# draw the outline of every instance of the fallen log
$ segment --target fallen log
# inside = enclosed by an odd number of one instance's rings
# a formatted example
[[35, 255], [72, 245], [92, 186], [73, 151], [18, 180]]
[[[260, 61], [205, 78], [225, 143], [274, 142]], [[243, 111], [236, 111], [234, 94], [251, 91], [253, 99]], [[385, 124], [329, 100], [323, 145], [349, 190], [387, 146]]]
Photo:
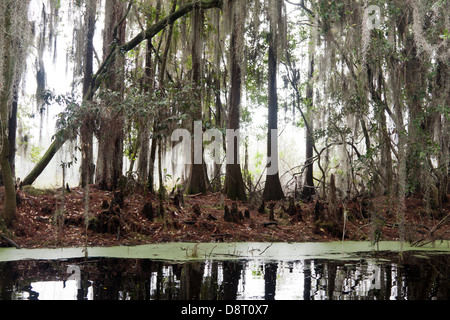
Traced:
[[21, 249], [21, 247], [12, 240], [7, 237], [4, 235], [0, 233], [0, 238], [12, 246], [13, 246], [18, 249]]
[[66, 130], [61, 130], [55, 135], [55, 139], [46, 152], [32, 170], [25, 178], [20, 185], [23, 186], [32, 185], [39, 176], [44, 170], [52, 159], [62, 146], [69, 138], [69, 136], [66, 132]]

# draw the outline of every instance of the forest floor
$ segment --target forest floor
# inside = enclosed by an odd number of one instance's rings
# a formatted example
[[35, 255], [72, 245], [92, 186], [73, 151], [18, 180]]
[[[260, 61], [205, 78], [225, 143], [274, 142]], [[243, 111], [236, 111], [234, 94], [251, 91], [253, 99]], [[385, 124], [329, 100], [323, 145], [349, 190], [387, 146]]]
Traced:
[[[358, 198], [340, 205], [340, 222], [336, 224], [337, 228], [329, 228], [326, 223], [318, 223], [315, 217], [315, 202], [294, 202], [300, 205], [294, 215], [289, 210], [289, 200], [274, 203], [273, 210], [275, 221], [269, 219], [270, 204], [266, 204], [264, 211], [258, 212], [259, 207], [241, 202], [236, 202], [238, 210], [245, 217], [237, 222], [225, 222], [224, 217], [224, 209], [226, 205], [231, 211], [234, 203], [219, 193], [183, 197], [184, 203], [177, 205], [172, 196], [163, 201], [164, 217], [158, 216], [160, 201], [157, 196], [139, 192], [124, 194], [98, 190], [95, 186], [91, 186], [89, 193], [89, 211], [92, 221], [87, 229], [84, 218], [85, 207], [84, 194], [82, 188], [73, 188], [66, 192], [63, 201], [62, 190], [39, 190], [29, 187], [18, 191], [18, 206], [16, 218], [10, 229], [1, 231], [4, 236], [0, 241], [0, 246], [8, 245], [6, 237], [22, 248], [97, 246], [139, 245], [153, 243], [176, 242], [318, 242], [342, 240], [344, 225], [344, 210], [346, 216], [344, 236], [346, 240], [362, 241], [367, 240], [399, 240], [398, 218], [395, 209], [396, 204], [387, 197], [367, 198]], [[450, 201], [438, 210], [425, 210], [421, 197], [411, 196], [406, 199], [405, 222], [405, 239], [411, 241], [425, 238], [431, 229], [450, 213]], [[449, 239], [449, 218], [434, 235], [434, 239]], [[64, 203], [64, 220], [58, 218]], [[3, 200], [3, 189], [0, 189], [0, 196]], [[59, 228], [57, 221], [64, 221]]]

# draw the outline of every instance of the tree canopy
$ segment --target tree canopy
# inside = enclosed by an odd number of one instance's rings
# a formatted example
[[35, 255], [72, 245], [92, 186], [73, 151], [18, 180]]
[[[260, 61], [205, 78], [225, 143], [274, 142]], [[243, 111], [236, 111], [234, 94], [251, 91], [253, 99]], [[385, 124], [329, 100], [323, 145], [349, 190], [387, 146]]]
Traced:
[[[16, 187], [34, 184], [58, 152], [69, 153], [72, 160], [63, 162], [63, 183], [70, 165], [78, 168], [77, 181], [88, 194], [90, 184], [111, 192], [133, 183], [165, 199], [169, 191], [179, 189], [188, 194], [223, 192], [231, 199], [256, 203], [292, 198], [296, 201], [328, 201], [330, 220], [336, 220], [340, 201], [366, 196], [387, 196], [399, 218], [400, 232], [404, 237], [405, 196], [420, 195], [428, 210], [439, 210], [448, 200], [449, 181], [450, 115], [449, 65], [450, 58], [449, 2], [424, 0], [367, 1], [177, 0], [90, 0], [64, 1], [40, 0], [38, 6], [27, 1], [4, 1], [0, 5], [0, 83], [1, 147], [0, 162], [5, 193], [2, 217], [8, 226], [15, 217], [16, 152], [23, 150], [29, 164], [32, 150], [23, 149], [31, 133], [24, 129], [28, 114], [38, 114], [40, 118], [54, 105], [60, 106], [53, 139], [47, 151], [42, 149], [33, 167]], [[71, 35], [72, 43], [66, 54], [66, 64], [74, 71], [65, 93], [56, 93], [45, 81], [52, 64], [43, 55], [53, 49], [53, 60], [58, 59], [57, 40], [63, 34]], [[31, 73], [37, 84], [34, 94], [35, 109], [20, 104], [28, 83], [24, 78]], [[222, 132], [222, 144], [210, 151], [214, 141], [202, 141], [209, 128]], [[191, 131], [188, 141], [171, 141], [172, 132], [181, 128]], [[227, 143], [227, 132], [240, 131], [241, 145]], [[282, 136], [287, 127], [305, 136]], [[202, 132], [198, 138], [194, 133], [196, 120], [201, 122]], [[286, 154], [301, 149], [301, 157], [288, 159]], [[267, 148], [257, 148], [257, 141], [265, 141]], [[236, 155], [229, 164], [224, 154]], [[61, 149], [68, 141], [72, 143], [70, 149]], [[265, 123], [256, 123], [260, 115]]]

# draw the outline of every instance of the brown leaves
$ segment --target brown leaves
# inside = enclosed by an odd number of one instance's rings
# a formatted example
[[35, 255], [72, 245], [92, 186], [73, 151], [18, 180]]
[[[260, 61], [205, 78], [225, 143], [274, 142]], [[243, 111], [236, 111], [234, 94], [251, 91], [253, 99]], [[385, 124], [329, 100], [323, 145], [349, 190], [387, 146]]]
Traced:
[[[268, 242], [279, 241], [297, 242], [301, 241], [336, 240], [324, 227], [320, 231], [314, 222], [315, 203], [301, 203], [290, 199], [284, 202], [266, 203], [260, 207], [261, 214], [256, 208], [239, 201], [234, 202], [219, 193], [186, 197], [179, 195], [177, 204], [173, 200], [159, 201], [158, 197], [145, 194], [137, 193], [122, 197], [120, 193], [100, 191], [92, 185], [90, 189], [89, 212], [90, 219], [96, 219], [105, 211], [109, 210], [112, 202], [114, 214], [120, 219], [113, 227], [120, 226], [120, 234], [101, 234], [85, 228], [84, 194], [81, 188], [72, 188], [70, 193], [66, 193], [64, 214], [65, 220], [64, 228], [57, 235], [54, 220], [55, 212], [61, 209], [61, 192], [53, 192], [37, 195], [33, 195], [20, 190], [21, 203], [17, 211], [17, 216], [11, 229], [13, 233], [12, 239], [22, 247], [82, 246], [86, 243], [90, 246], [137, 245], [148, 243], [171, 242], [180, 241], [189, 242], [240, 241]], [[358, 211], [362, 206], [348, 202], [347, 207], [349, 219], [346, 226], [346, 234], [351, 239], [360, 240], [369, 234], [368, 222]], [[395, 215], [391, 215], [386, 201], [380, 198], [377, 204], [386, 221], [386, 227], [382, 230], [384, 239], [394, 239], [397, 235], [396, 230], [388, 226], [395, 224]], [[417, 218], [416, 211], [421, 202], [406, 199], [412, 203], [407, 206], [407, 216], [410, 222]], [[224, 220], [225, 207], [235, 218], [230, 223]], [[158, 215], [161, 204], [165, 212], [164, 216]], [[316, 218], [320, 218], [320, 210], [316, 210]], [[430, 221], [430, 228], [436, 223]], [[0, 187], [0, 197], [3, 191]]]

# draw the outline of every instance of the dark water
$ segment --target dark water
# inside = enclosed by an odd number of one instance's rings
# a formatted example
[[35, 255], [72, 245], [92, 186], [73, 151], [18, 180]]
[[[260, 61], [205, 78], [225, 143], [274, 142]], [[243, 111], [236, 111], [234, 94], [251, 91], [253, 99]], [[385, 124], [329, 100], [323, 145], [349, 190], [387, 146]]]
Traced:
[[72, 299], [93, 300], [222, 300], [318, 300], [322, 299], [331, 300], [425, 300], [429, 299], [446, 300], [450, 299], [450, 255], [431, 254], [426, 256], [406, 253], [400, 263], [398, 254], [385, 254], [381, 257], [363, 257], [358, 261], [324, 260], [275, 261], [253, 260], [188, 262], [179, 264], [143, 259], [119, 259], [111, 258], [52, 260], [30, 260], [6, 262], [0, 262], [0, 300], [38, 299], [43, 300], [68, 300]]

